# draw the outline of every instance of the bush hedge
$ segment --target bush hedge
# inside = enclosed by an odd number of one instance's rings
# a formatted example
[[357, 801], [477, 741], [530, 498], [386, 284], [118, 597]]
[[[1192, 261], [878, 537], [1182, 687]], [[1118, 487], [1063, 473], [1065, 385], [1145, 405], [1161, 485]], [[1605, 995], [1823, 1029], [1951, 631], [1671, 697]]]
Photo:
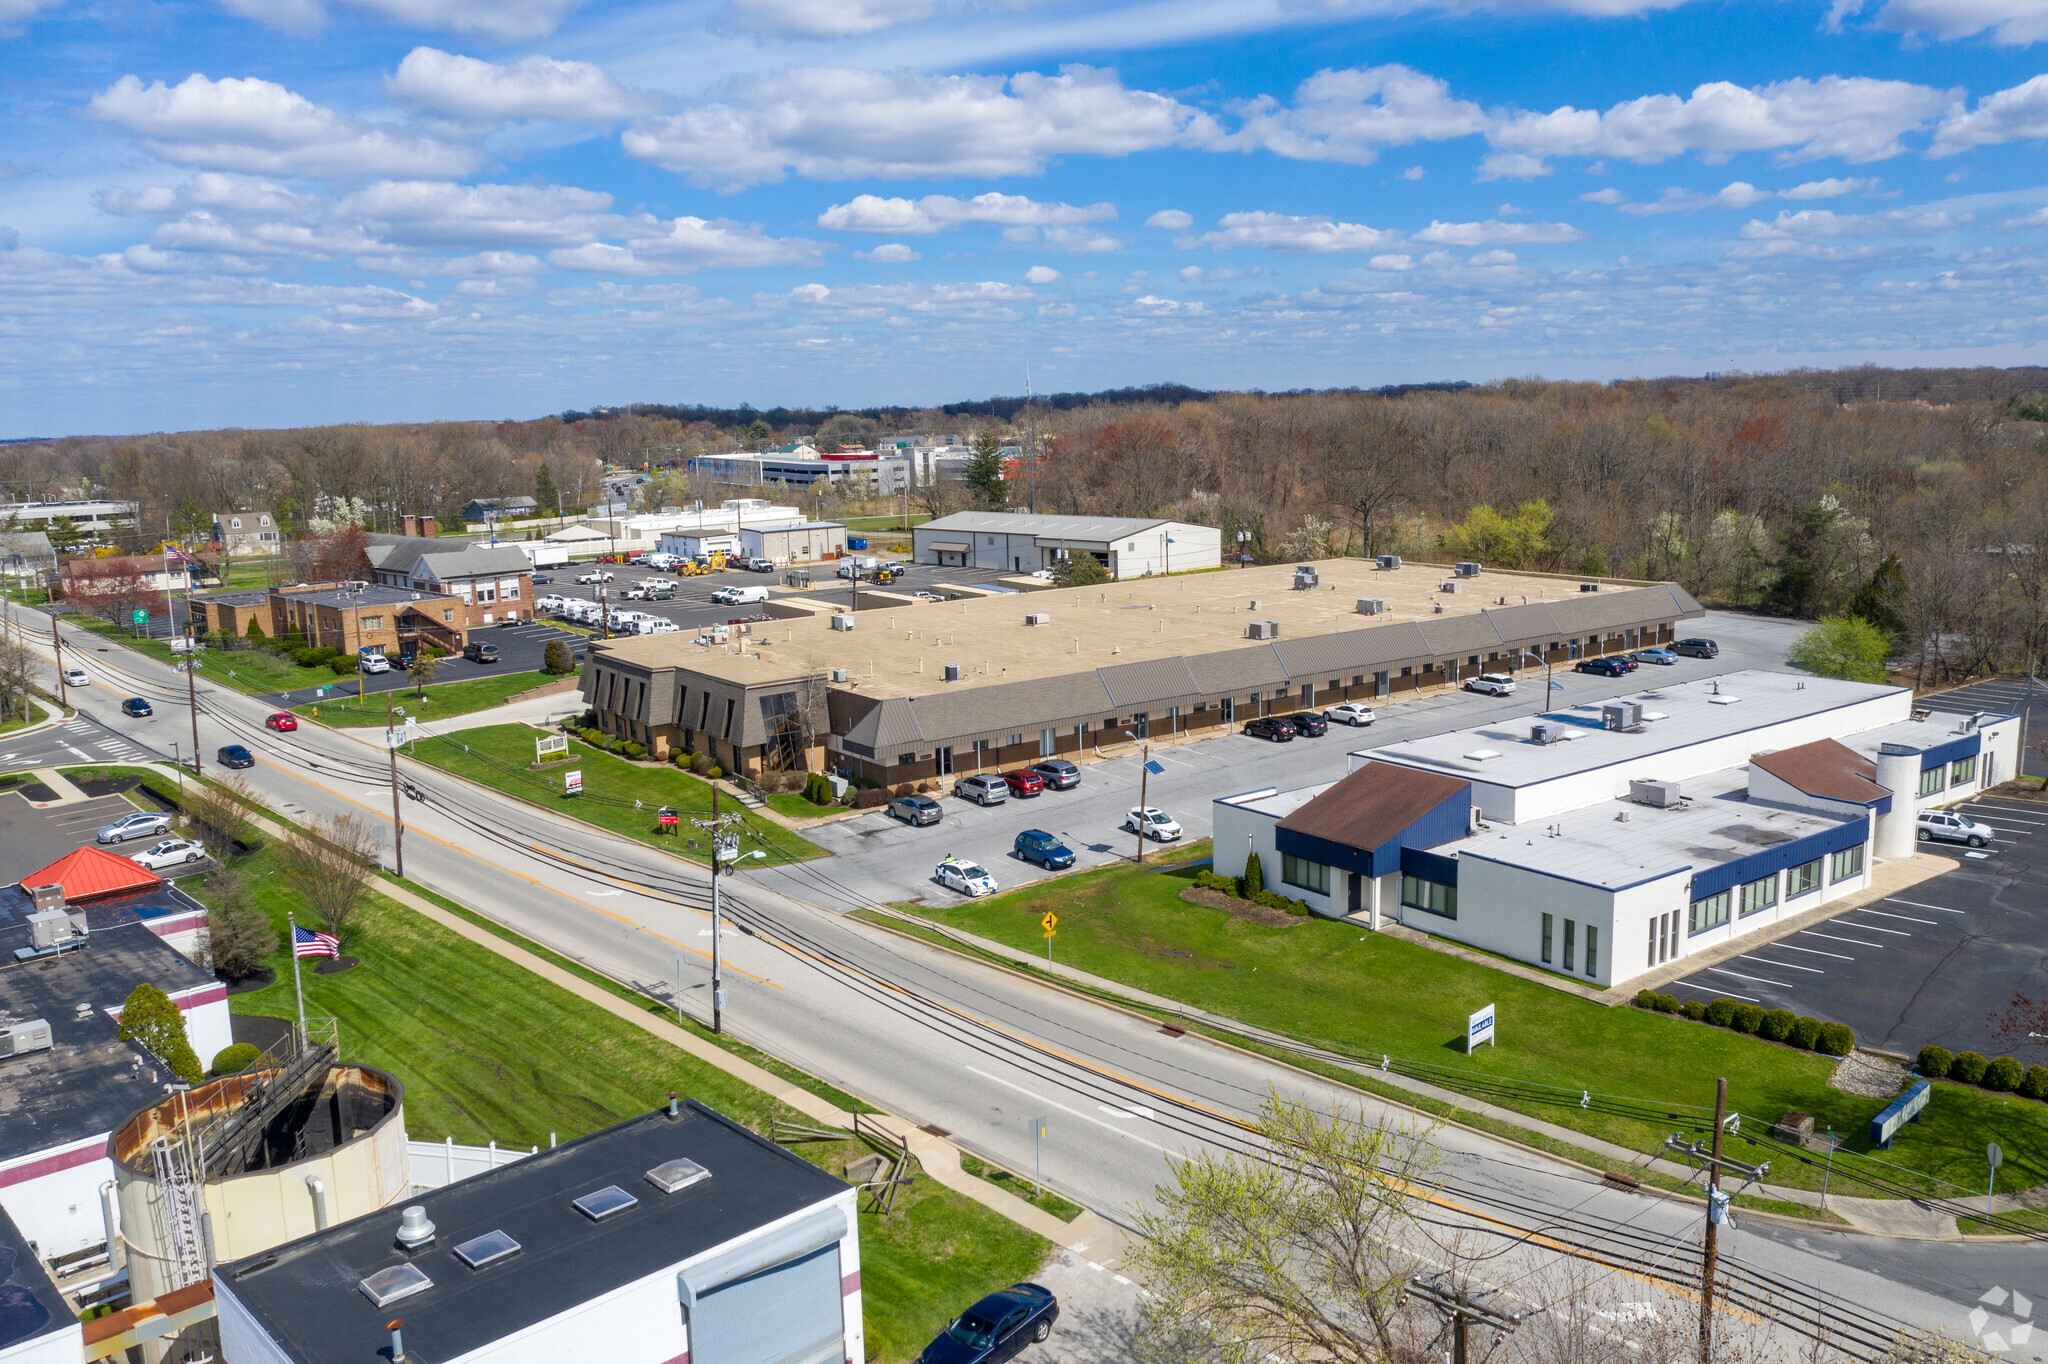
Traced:
[[1704, 1017], [1705, 1021], [1714, 1026], [1726, 1028], [1733, 1026], [1738, 1002], [1722, 996], [1707, 1003]]
[[1814, 1049], [1824, 1054], [1840, 1057], [1849, 1055], [1855, 1048], [1855, 1034], [1847, 1025], [1834, 1021], [1821, 1024]]
[[1680, 1011], [1684, 1017], [1697, 1021], [1704, 1020], [1707, 1010], [1707, 1006], [1704, 1002], [1696, 1000], [1688, 1000], [1683, 1002]]
[[218, 1077], [241, 1073], [261, 1055], [257, 1047], [249, 1043], [234, 1043], [218, 1052], [212, 1061], [211, 1074]]
[[1977, 1084], [1983, 1079], [1988, 1063], [1987, 1059], [1980, 1054], [1973, 1051], [1965, 1051], [1954, 1055], [1948, 1073], [1949, 1078], [1968, 1084]]
[[1794, 1016], [1788, 1009], [1765, 1010], [1760, 1006], [1722, 996], [1705, 1003], [1692, 999], [1681, 1005], [1674, 997], [1643, 989], [1636, 997], [1637, 1007], [1681, 1014], [1691, 1019], [1834, 1056], [1845, 1056], [1855, 1049], [1855, 1033], [1844, 1024]]
[[885, 807], [892, 799], [888, 791], [874, 786], [858, 790], [854, 795], [852, 804], [854, 809], [871, 809]]
[[831, 804], [835, 798], [830, 782], [822, 773], [813, 772], [808, 775], [805, 781], [803, 795], [806, 800], [812, 804], [822, 806]]
[[1922, 1047], [1916, 1056], [1915, 1069], [1918, 1074], [1927, 1078], [1943, 1078], [1949, 1075], [1954, 1055], [1947, 1049], [1935, 1044], [1929, 1044]]
[[1789, 1039], [1797, 1020], [1797, 1016], [1787, 1009], [1780, 1008], [1766, 1011], [1756, 1032], [1768, 1040], [1783, 1042]]
[[2024, 1078], [2024, 1069], [2020, 1062], [2010, 1056], [2002, 1056], [1989, 1061], [1981, 1084], [1983, 1088], [1999, 1092], [2012, 1092], [2017, 1090]]
[[2048, 1100], [2048, 1067], [2036, 1065], [2028, 1067], [2021, 1081], [2018, 1092], [2026, 1097], [2038, 1100]]
[[1205, 869], [1196, 873], [1195, 882], [1197, 886], [1280, 910], [1296, 917], [1307, 917], [1312, 911], [1305, 901], [1284, 897], [1273, 891], [1262, 890], [1252, 896], [1241, 893], [1238, 881], [1221, 876]]

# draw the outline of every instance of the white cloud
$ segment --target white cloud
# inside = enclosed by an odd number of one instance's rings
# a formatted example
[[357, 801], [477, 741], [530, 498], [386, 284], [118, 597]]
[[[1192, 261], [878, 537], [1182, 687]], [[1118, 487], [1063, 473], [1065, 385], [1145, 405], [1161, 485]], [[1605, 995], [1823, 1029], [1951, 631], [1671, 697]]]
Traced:
[[1725, 82], [1703, 83], [1689, 96], [1651, 95], [1617, 104], [1604, 113], [1565, 106], [1551, 112], [1517, 114], [1488, 131], [1488, 140], [1499, 151], [1482, 166], [1492, 166], [1500, 152], [1530, 159], [1521, 163], [1501, 160], [1491, 173], [1513, 176], [1554, 155], [1613, 156], [1650, 164], [1695, 151], [1714, 162], [1745, 151], [1774, 150], [1783, 164], [1834, 156], [1861, 163], [1904, 153], [1899, 137], [1932, 123], [1949, 106], [1950, 94], [1926, 86], [1864, 77], [1825, 76], [1817, 80], [1798, 78], [1750, 89]]
[[2039, 75], [2021, 84], [1980, 99], [1975, 109], [1966, 112], [1958, 105], [1939, 125], [1929, 154], [1939, 157], [1955, 154], [1972, 147], [2048, 138], [2048, 75]]
[[1267, 95], [1234, 108], [1244, 122], [1219, 145], [1247, 149], [1259, 147], [1292, 159], [1368, 164], [1378, 157], [1380, 148], [1461, 137], [1485, 131], [1489, 121], [1477, 103], [1452, 98], [1447, 82], [1399, 65], [1320, 71], [1297, 86], [1292, 104], [1284, 107]]
[[[341, 4], [398, 25], [504, 40], [530, 39], [551, 34], [567, 14], [580, 6], [584, 0], [337, 0]], [[327, 16], [318, 0], [220, 0], [224, 9], [289, 33], [302, 35], [320, 30]]]
[[1519, 257], [1513, 252], [1498, 249], [1476, 253], [1468, 259], [1468, 264], [1477, 267], [1503, 267], [1516, 265]]
[[1185, 281], [1195, 281], [1201, 279], [1203, 275], [1203, 268], [1197, 265], [1191, 265], [1182, 268], [1177, 273], [1179, 278]]
[[1153, 213], [1145, 221], [1145, 226], [1174, 231], [1184, 231], [1192, 226], [1194, 220], [1191, 214], [1183, 210], [1167, 209]]
[[541, 274], [547, 268], [539, 258], [524, 253], [489, 251], [458, 257], [440, 257], [416, 255], [359, 256], [355, 262], [359, 268], [373, 272], [410, 277], [435, 277], [465, 279], [490, 279], [511, 276], [527, 276]]
[[1035, 265], [1026, 271], [1024, 278], [1026, 283], [1035, 286], [1040, 286], [1054, 283], [1062, 278], [1062, 272], [1044, 265]]
[[2048, 225], [2048, 206], [2020, 217], [2008, 220], [2002, 225], [2011, 228]]
[[1218, 251], [1243, 247], [1254, 247], [1287, 254], [1314, 254], [1367, 251], [1399, 243], [1401, 235], [1398, 231], [1376, 229], [1355, 223], [1337, 222], [1325, 216], [1295, 216], [1259, 211], [1226, 214], [1219, 221], [1219, 229], [1199, 236], [1186, 236], [1175, 240], [1178, 249], [1194, 249], [1205, 246]]
[[1042, 226], [1082, 224], [1115, 219], [1115, 205], [1106, 202], [1083, 206], [1033, 200], [1025, 196], [988, 192], [965, 200], [945, 195], [930, 195], [917, 200], [861, 194], [845, 204], [833, 205], [818, 216], [819, 226], [838, 231], [895, 235], [929, 235], [959, 224], [972, 223], [1031, 228]]
[[1611, 205], [1621, 203], [1626, 199], [1626, 195], [1618, 189], [1610, 186], [1599, 190], [1582, 194], [1578, 197], [1583, 201]]
[[1368, 268], [1376, 271], [1391, 272], [1406, 272], [1414, 267], [1413, 257], [1408, 254], [1381, 254], [1370, 257], [1367, 262]]
[[31, 17], [40, 10], [60, 1], [58, 0], [0, 0], [0, 33], [7, 33], [15, 25]]
[[1550, 175], [1552, 171], [1542, 156], [1519, 152], [1493, 151], [1481, 159], [1476, 178], [1481, 181], [1501, 179], [1532, 179]]
[[1800, 201], [1833, 198], [1871, 190], [1880, 182], [1875, 178], [1829, 178], [1808, 182], [1777, 192], [1780, 198]]
[[913, 262], [922, 258], [921, 253], [902, 243], [885, 243], [865, 252], [854, 252], [855, 257], [879, 264], [897, 264]]
[[[1955, 41], [1987, 32], [1993, 42], [2005, 45], [2020, 46], [2048, 40], [2048, 0], [1887, 0], [1873, 21], [1876, 28]], [[1824, 26], [1837, 31], [1843, 18], [1861, 12], [1864, 0], [1836, 0]]]
[[613, 201], [609, 194], [560, 185], [469, 185], [440, 181], [382, 181], [350, 194], [337, 204], [337, 214], [347, 220], [365, 223], [387, 240], [418, 246], [512, 245], [533, 247], [577, 245], [603, 233], [616, 222], [607, 215]]
[[928, 17], [933, 9], [932, 0], [731, 0], [721, 19], [726, 27], [781, 36], [812, 38], [838, 38], [855, 36]]
[[1729, 252], [1737, 258], [1758, 259], [1779, 256], [1801, 256], [1820, 259], [1841, 259], [1873, 254], [1879, 249], [1872, 245], [1846, 247], [1838, 244], [1850, 239], [1880, 236], [1921, 236], [1946, 231], [1972, 222], [1972, 215], [1925, 209], [1903, 209], [1869, 215], [1841, 214], [1825, 209], [1782, 210], [1773, 221], [1752, 220], [1739, 231], [1741, 243]]
[[1085, 227], [1067, 226], [1046, 227], [1041, 235], [1048, 246], [1072, 255], [1096, 254], [1119, 250], [1124, 244], [1122, 240], [1113, 235]]
[[367, 175], [460, 175], [471, 171], [480, 160], [475, 150], [348, 118], [274, 83], [256, 78], [227, 78], [216, 82], [196, 73], [174, 88], [158, 81], [146, 86], [131, 73], [94, 96], [87, 107], [90, 116], [124, 129], [150, 154], [172, 163], [263, 174], [308, 177], [343, 177]]
[[385, 83], [385, 91], [396, 103], [411, 109], [469, 121], [486, 122], [527, 118], [600, 123], [649, 111], [649, 101], [628, 94], [594, 64], [532, 56], [502, 66], [424, 46], [412, 49]]
[[1763, 200], [1774, 197], [1772, 193], [1760, 190], [1746, 182], [1737, 181], [1730, 184], [1714, 195], [1705, 195], [1679, 188], [1668, 188], [1657, 202], [1649, 204], [1623, 203], [1618, 205], [1621, 212], [1636, 216], [1648, 216], [1677, 212], [1691, 213], [1707, 209], [1740, 210], [1746, 209]]
[[1588, 235], [1568, 224], [1553, 222], [1507, 223], [1491, 219], [1483, 222], [1454, 223], [1434, 221], [1427, 227], [1413, 234], [1414, 241], [1430, 244], [1457, 247], [1505, 244], [1541, 244], [1583, 241]]
[[[629, 237], [623, 247], [601, 242], [551, 251], [547, 259], [555, 268], [613, 275], [652, 276], [689, 274], [700, 268], [753, 268], [786, 265], [814, 265], [823, 258], [821, 244], [798, 238], [770, 238], [756, 225], [686, 216], [674, 219], [664, 234]], [[648, 219], [647, 227], [663, 226]]]
[[1411, 181], [1422, 180], [1426, 175], [1426, 169], [1421, 165], [1415, 165], [1407, 168], [1402, 174], [1403, 179]]
[[1126, 89], [1112, 71], [1070, 64], [1055, 76], [1025, 71], [1012, 76], [916, 76], [843, 68], [792, 69], [744, 84], [729, 102], [700, 105], [675, 116], [645, 120], [627, 131], [622, 141], [627, 154], [727, 191], [782, 179], [791, 171], [810, 179], [992, 177], [1041, 173], [1050, 159], [1063, 155], [1118, 156], [1159, 147], [1209, 145], [1221, 134], [1210, 116], [1163, 95]]

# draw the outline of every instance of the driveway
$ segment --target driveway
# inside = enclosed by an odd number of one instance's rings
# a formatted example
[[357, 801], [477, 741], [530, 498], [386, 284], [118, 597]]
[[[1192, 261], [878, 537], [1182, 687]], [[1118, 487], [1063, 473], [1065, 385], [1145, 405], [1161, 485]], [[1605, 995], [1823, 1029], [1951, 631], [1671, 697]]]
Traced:
[[[558, 628], [544, 620], [486, 627], [471, 631], [471, 640], [496, 646], [501, 657], [496, 664], [480, 664], [454, 654], [443, 660], [435, 675], [435, 685], [506, 673], [538, 671], [543, 665], [546, 645], [552, 640], [566, 641], [580, 661], [589, 641], [586, 635]], [[387, 673], [361, 676], [364, 694], [411, 689], [415, 685], [406, 672], [395, 666]], [[294, 691], [269, 694], [261, 699], [284, 708], [315, 701], [317, 688], [304, 688]], [[330, 696], [337, 691], [352, 695], [357, 691], [358, 677], [338, 677], [326, 687]]]

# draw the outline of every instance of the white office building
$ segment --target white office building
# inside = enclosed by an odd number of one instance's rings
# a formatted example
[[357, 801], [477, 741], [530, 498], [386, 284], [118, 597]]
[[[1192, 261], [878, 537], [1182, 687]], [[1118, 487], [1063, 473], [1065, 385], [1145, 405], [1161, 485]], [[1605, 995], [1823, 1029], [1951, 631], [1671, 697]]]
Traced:
[[1220, 566], [1221, 532], [1216, 528], [1156, 519], [1050, 515], [1010, 512], [966, 511], [930, 521], [913, 528], [913, 559], [920, 563], [1024, 573], [1054, 566], [1060, 558], [1092, 554], [1118, 580]]

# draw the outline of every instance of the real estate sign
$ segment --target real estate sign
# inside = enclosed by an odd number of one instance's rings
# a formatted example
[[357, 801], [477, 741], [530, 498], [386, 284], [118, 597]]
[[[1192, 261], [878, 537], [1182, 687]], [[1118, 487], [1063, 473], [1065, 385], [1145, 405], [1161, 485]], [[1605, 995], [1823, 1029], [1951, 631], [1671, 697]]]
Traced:
[[1468, 1016], [1467, 1052], [1468, 1056], [1480, 1043], [1495, 1043], [1495, 1005], [1490, 1003]]
[[566, 771], [563, 775], [565, 796], [574, 796], [582, 794], [583, 786], [581, 769]]

